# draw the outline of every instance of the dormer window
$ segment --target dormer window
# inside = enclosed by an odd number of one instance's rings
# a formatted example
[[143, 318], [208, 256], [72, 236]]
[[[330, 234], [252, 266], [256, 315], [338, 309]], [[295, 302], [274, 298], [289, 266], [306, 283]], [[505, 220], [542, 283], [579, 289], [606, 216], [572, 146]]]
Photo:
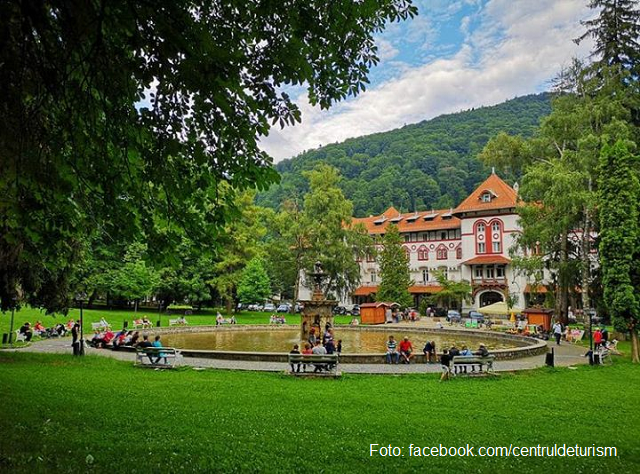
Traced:
[[490, 202], [492, 198], [492, 195], [488, 192], [484, 193], [483, 193], [481, 197], [482, 202]]

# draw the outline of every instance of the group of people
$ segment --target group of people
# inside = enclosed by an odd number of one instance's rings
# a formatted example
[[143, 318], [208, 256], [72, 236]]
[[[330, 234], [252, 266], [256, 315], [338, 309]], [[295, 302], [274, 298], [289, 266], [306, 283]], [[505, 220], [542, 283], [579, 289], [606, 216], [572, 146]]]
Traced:
[[[386, 344], [386, 362], [390, 364], [393, 363], [397, 364], [400, 362], [410, 364], [411, 360], [414, 356], [414, 351], [413, 344], [406, 335], [398, 345], [393, 335], [390, 335]], [[473, 352], [464, 344], [460, 350], [454, 345], [449, 349], [444, 349], [440, 358], [440, 363], [448, 367], [454, 356], [472, 356], [477, 355], [484, 356], [488, 355], [488, 350], [484, 344], [480, 344], [478, 351]], [[437, 361], [437, 350], [435, 341], [427, 341], [423, 349], [426, 363], [433, 363]]]
[[25, 341], [30, 342], [34, 336], [45, 338], [58, 337], [65, 336], [70, 331], [74, 324], [73, 320], [70, 320], [71, 325], [67, 324], [59, 323], [50, 328], [46, 328], [41, 321], [37, 321], [34, 325], [27, 321], [18, 330], [20, 334], [24, 336]]
[[[333, 329], [328, 323], [321, 338], [316, 335], [318, 327], [311, 327], [308, 339], [301, 352], [299, 345], [295, 344], [289, 354], [317, 355], [338, 354], [342, 353], [342, 339], [335, 340]], [[333, 369], [333, 364], [327, 364], [315, 363], [314, 366], [314, 372], [329, 371]], [[291, 371], [294, 372], [306, 371], [307, 364], [301, 363], [291, 363]]]
[[386, 323], [397, 323], [401, 321], [410, 321], [414, 322], [420, 319], [418, 312], [414, 309], [410, 308], [406, 308], [402, 311], [396, 308], [388, 308], [385, 314], [385, 319]]
[[109, 345], [114, 349], [125, 346], [137, 346], [140, 336], [139, 331], [134, 331], [123, 329], [115, 334], [109, 327], [104, 331], [96, 330], [91, 340], [88, 342], [90, 346], [97, 348], [108, 348]]
[[286, 324], [286, 320], [284, 316], [273, 314], [270, 317], [270, 324]]
[[237, 324], [237, 321], [234, 315], [229, 319], [225, 319], [221, 314], [220, 312], [217, 312], [216, 319], [216, 326], [226, 324]]

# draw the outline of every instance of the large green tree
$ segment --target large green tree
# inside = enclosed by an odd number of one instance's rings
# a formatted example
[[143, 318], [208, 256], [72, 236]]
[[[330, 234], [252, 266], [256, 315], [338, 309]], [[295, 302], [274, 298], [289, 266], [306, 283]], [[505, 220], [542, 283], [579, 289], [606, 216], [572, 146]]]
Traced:
[[[292, 124], [300, 120], [300, 111], [281, 87], [289, 85], [306, 85], [310, 102], [325, 108], [364, 89], [370, 67], [379, 62], [373, 36], [389, 22], [410, 18], [418, 12], [409, 0], [334, 1], [316, 0], [267, 1], [261, 0], [159, 0], [154, 2], [45, 0], [39, 1], [0, 1], [0, 290], [0, 305], [5, 310], [19, 291], [33, 304], [53, 309], [64, 308], [72, 271], [84, 236], [93, 229], [134, 240], [143, 236], [159, 257], [175, 246], [185, 228], [194, 240], [214, 244], [216, 231], [224, 224], [229, 207], [220, 201], [219, 184], [226, 181], [235, 189], [267, 185], [278, 180], [269, 156], [258, 147], [259, 137], [269, 134], [270, 124]], [[227, 203], [233, 202], [232, 193], [226, 192]]]
[[402, 244], [403, 240], [396, 225], [388, 225], [382, 242], [383, 248], [379, 253], [380, 283], [376, 295], [376, 301], [393, 302], [397, 303], [405, 308], [412, 305], [413, 300], [409, 292], [409, 287], [412, 283], [409, 266], [409, 259]]
[[633, 362], [640, 362], [638, 342], [638, 332], [640, 326], [640, 183], [638, 176], [640, 157], [632, 155], [630, 150], [636, 148], [634, 143], [618, 139], [613, 145], [603, 147], [600, 162], [600, 212], [601, 228], [600, 255], [603, 275], [604, 299], [609, 313], [617, 329], [631, 334]]
[[310, 191], [304, 198], [304, 226], [307, 231], [306, 251], [304, 253], [304, 269], [308, 272], [312, 270], [315, 262], [320, 261], [327, 276], [326, 291], [337, 297], [342, 297], [351, 294], [360, 281], [360, 267], [356, 259], [365, 255], [372, 242], [366, 230], [361, 226], [352, 226], [353, 205], [344, 195], [338, 186], [340, 176], [336, 168], [326, 165], [320, 165], [304, 175], [309, 179]]
[[239, 301], [246, 304], [263, 303], [272, 295], [270, 280], [261, 258], [253, 258], [244, 269], [239, 283], [237, 292]]

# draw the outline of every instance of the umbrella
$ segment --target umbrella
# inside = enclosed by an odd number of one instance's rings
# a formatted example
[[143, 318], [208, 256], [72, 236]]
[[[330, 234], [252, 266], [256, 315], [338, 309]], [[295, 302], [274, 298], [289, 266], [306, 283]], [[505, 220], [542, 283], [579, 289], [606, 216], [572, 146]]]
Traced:
[[498, 302], [478, 309], [478, 313], [479, 312], [483, 314], [504, 315], [508, 315], [511, 313], [519, 313], [523, 311], [522, 308], [513, 307], [509, 309], [505, 302]]

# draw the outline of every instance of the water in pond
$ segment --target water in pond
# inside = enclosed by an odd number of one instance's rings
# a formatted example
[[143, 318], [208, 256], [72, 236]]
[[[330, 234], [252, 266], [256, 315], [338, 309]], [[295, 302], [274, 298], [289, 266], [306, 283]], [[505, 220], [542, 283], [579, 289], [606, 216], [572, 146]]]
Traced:
[[[299, 330], [293, 328], [284, 330], [251, 330], [221, 331], [198, 333], [184, 333], [162, 334], [162, 341], [165, 346], [187, 349], [234, 351], [278, 352], [288, 352], [294, 344], [299, 343]], [[515, 343], [469, 336], [462, 334], [456, 335], [413, 332], [405, 330], [376, 331], [348, 330], [340, 331], [339, 326], [335, 331], [335, 339], [342, 339], [343, 353], [382, 353], [386, 351], [386, 342], [389, 335], [394, 335], [398, 341], [407, 334], [419, 354], [427, 340], [434, 340], [439, 351], [444, 347], [448, 348], [455, 344], [459, 349], [464, 345], [475, 350], [481, 342], [486, 344], [489, 349], [504, 349], [516, 347]]]

